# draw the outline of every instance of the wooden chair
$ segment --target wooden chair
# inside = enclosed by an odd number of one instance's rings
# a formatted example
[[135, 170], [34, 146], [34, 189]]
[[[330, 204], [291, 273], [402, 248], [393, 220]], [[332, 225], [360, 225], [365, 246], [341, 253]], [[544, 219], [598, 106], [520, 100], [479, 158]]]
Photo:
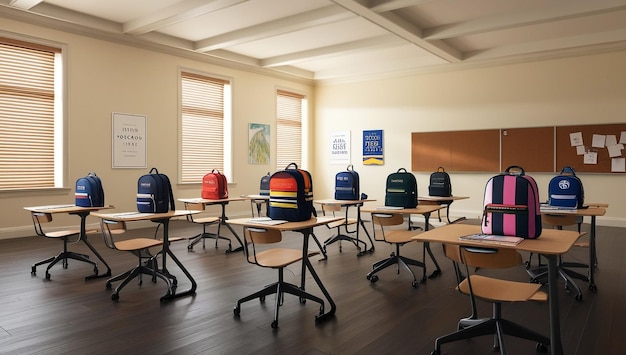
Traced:
[[[230, 239], [225, 237], [220, 236], [220, 232], [221, 226], [219, 217], [211, 216], [195, 216], [191, 214], [186, 217], [189, 222], [202, 225], [202, 232], [194, 237], [189, 238], [188, 249], [191, 250], [195, 244], [202, 240], [203, 248], [205, 247], [205, 238], [211, 238], [215, 239], [215, 248], [217, 248], [217, 243], [219, 239], [227, 240], [229, 244], [228, 250], [231, 250], [232, 245]], [[190, 210], [205, 211], [205, 203], [195, 203], [185, 202], [185, 209]], [[218, 224], [218, 229], [216, 234], [214, 234], [207, 232], [207, 226], [214, 224]]]
[[[574, 289], [575, 293], [575, 298], [580, 301], [583, 297], [582, 291], [578, 285], [574, 282], [574, 278], [579, 279], [584, 281], [588, 281], [588, 277], [572, 270], [568, 269], [573, 267], [578, 268], [586, 268], [590, 267], [586, 264], [574, 262], [564, 262], [560, 254], [558, 262], [558, 272], [560, 277], [565, 283], [566, 290]], [[574, 215], [554, 214], [542, 214], [542, 223], [557, 229], [562, 229], [567, 226], [573, 225], [577, 225], [578, 231], [581, 237], [587, 234], [586, 232], [581, 232], [582, 217]], [[530, 267], [532, 257], [532, 253], [526, 265], [528, 273], [531, 278], [531, 282], [542, 283], [547, 277], [548, 272], [547, 267], [539, 262], [538, 268], [532, 270]], [[589, 244], [585, 242], [577, 242], [574, 246], [585, 247], [589, 247]]]
[[[326, 247], [331, 244], [338, 242], [339, 246], [339, 251], [342, 252], [342, 248], [341, 241], [344, 240], [348, 241], [354, 244], [359, 251], [363, 250], [367, 250], [367, 244], [363, 241], [351, 237], [347, 234], [356, 233], [356, 228], [358, 228], [356, 225], [358, 222], [356, 218], [348, 218], [348, 207], [346, 207], [345, 216], [343, 220], [338, 221], [327, 224], [326, 227], [331, 230], [335, 230], [336, 234], [332, 235], [324, 241], [323, 246], [324, 251], [326, 252]], [[329, 215], [334, 217], [342, 211], [342, 206], [338, 204], [328, 204], [322, 203], [321, 206], [323, 215], [325, 216]], [[360, 248], [359, 242], [365, 245], [363, 249]], [[352, 226], [356, 227], [353, 231], [348, 228]], [[342, 227], [344, 231], [342, 234]]]
[[[119, 299], [119, 293], [133, 278], [137, 278], [140, 286], [142, 283], [142, 275], [145, 274], [152, 276], [152, 282], [156, 282], [158, 277], [165, 281], [168, 287], [168, 294], [172, 293], [172, 283], [169, 277], [161, 273], [158, 269], [158, 264], [156, 258], [162, 249], [163, 241], [152, 238], [135, 238], [117, 241], [114, 236], [120, 235], [127, 231], [125, 222], [112, 221], [101, 219], [100, 223], [103, 239], [106, 246], [112, 249], [122, 251], [129, 252], [136, 256], [138, 260], [137, 266], [123, 273], [106, 280], [106, 289], [112, 289], [112, 282], [122, 281], [115, 289], [110, 298], [115, 301]], [[158, 252], [153, 253], [150, 248], [156, 247], [160, 248]]]
[[97, 262], [89, 260], [89, 255], [73, 252], [68, 250], [68, 245], [78, 243], [81, 239], [81, 233], [80, 229], [61, 230], [57, 231], [47, 232], [44, 231], [42, 225], [53, 222], [53, 218], [51, 213], [30, 212], [31, 214], [35, 230], [37, 236], [53, 239], [61, 240], [63, 243], [63, 250], [57, 255], [35, 263], [31, 268], [31, 274], [36, 276], [36, 270], [37, 266], [49, 263], [46, 269], [45, 278], [49, 280], [51, 276], [49, 270], [56, 264], [61, 261], [64, 269], [68, 269], [68, 259], [73, 259], [93, 265], [94, 272], [97, 276], [98, 272]]
[[[372, 213], [373, 232], [374, 240], [383, 241], [395, 247], [395, 252], [392, 252], [389, 258], [377, 262], [373, 264], [371, 272], [366, 275], [367, 279], [374, 284], [378, 279], [378, 272], [390, 266], [397, 265], [397, 273], [399, 274], [401, 265], [413, 276], [412, 287], [418, 287], [419, 283], [415, 275], [409, 265], [424, 267], [424, 263], [416, 260], [405, 257], [400, 255], [400, 250], [401, 246], [412, 241], [412, 237], [416, 235], [415, 230], [399, 229], [389, 229], [389, 227], [398, 226], [404, 224], [404, 219], [402, 214], [384, 213]], [[425, 258], [425, 246], [423, 252], [423, 261]], [[379, 229], [379, 233], [377, 233], [376, 229]]]
[[547, 301], [548, 295], [540, 289], [541, 285], [533, 283], [505, 280], [470, 273], [470, 267], [494, 269], [509, 268], [522, 265], [522, 257], [516, 250], [507, 249], [474, 248], [461, 246], [459, 250], [460, 260], [465, 266], [465, 271], [468, 276], [456, 287], [460, 292], [469, 296], [471, 300], [480, 300], [492, 303], [493, 312], [492, 317], [481, 321], [474, 325], [462, 328], [452, 333], [439, 337], [435, 341], [435, 348], [431, 355], [441, 355], [441, 346], [445, 343], [487, 335], [494, 335], [494, 350], [499, 350], [502, 354], [506, 354], [506, 349], [504, 341], [504, 334], [538, 342], [536, 346], [538, 351], [545, 351], [551, 340], [545, 336], [511, 321], [502, 318], [502, 304], [506, 302]]
[[[263, 303], [267, 295], [276, 294], [274, 317], [270, 327], [278, 328], [278, 321], [279, 307], [283, 304], [285, 292], [299, 297], [300, 302], [304, 303], [307, 298], [320, 304], [320, 315], [324, 314], [324, 303], [322, 299], [306, 293], [302, 288], [284, 281], [284, 268], [303, 259], [303, 251], [299, 249], [293, 249], [277, 247], [265, 248], [261, 245], [278, 243], [282, 241], [282, 233], [278, 230], [274, 230], [258, 228], [250, 228], [246, 227], [244, 231], [245, 239], [245, 245], [244, 250], [247, 262], [263, 268], [269, 268], [278, 270], [278, 281], [265, 287], [259, 291], [238, 300], [234, 309], [234, 315], [239, 318], [241, 310], [241, 304], [250, 300], [258, 298]], [[320, 252], [310, 252], [308, 256], [316, 255]]]

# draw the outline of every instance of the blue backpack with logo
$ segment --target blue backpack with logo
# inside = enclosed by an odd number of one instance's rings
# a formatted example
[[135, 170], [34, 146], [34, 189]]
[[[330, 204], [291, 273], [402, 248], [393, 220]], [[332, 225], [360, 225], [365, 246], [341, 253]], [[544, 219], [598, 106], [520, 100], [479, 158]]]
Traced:
[[335, 181], [335, 200], [359, 200], [360, 196], [360, 187], [359, 174], [354, 170], [353, 165], [349, 165], [346, 171], [343, 171], [336, 174]]
[[104, 207], [104, 193], [101, 180], [96, 174], [95, 172], [89, 172], [87, 176], [77, 179], [75, 187], [75, 202], [76, 206], [85, 207]]
[[549, 183], [548, 191], [549, 195], [548, 204], [551, 206], [569, 208], [582, 208], [584, 203], [584, 191], [582, 181], [577, 177], [573, 167], [566, 166], [561, 170], [560, 174], [552, 178]]
[[139, 212], [146, 213], [164, 213], [170, 210], [175, 211], [175, 203], [170, 181], [167, 175], [159, 173], [157, 169], [153, 167], [148, 174], [142, 176], [138, 179], [137, 202], [137, 208]]

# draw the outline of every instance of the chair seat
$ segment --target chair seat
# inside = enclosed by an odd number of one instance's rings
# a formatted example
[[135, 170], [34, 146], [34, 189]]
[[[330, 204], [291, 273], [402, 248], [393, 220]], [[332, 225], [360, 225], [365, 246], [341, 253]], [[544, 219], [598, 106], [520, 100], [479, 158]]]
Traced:
[[336, 228], [340, 226], [346, 225], [353, 225], [357, 223], [357, 220], [355, 219], [349, 218], [346, 223], [346, 220], [342, 220], [334, 222], [328, 224], [328, 227], [332, 229], [332, 228]]
[[73, 230], [65, 230], [59, 231], [47, 232], [45, 233], [45, 237], [52, 238], [62, 238], [70, 236], [75, 236], [80, 235], [80, 230], [76, 229], [71, 229]]
[[193, 218], [193, 223], [202, 224], [208, 224], [218, 222], [220, 218], [218, 217], [210, 216], [206, 216], [208, 217]]
[[160, 240], [153, 239], [147, 238], [136, 238], [134, 239], [126, 240], [115, 242], [115, 246], [118, 250], [127, 251], [134, 251], [143, 249], [162, 245], [164, 243]]
[[420, 233], [416, 231], [412, 230], [392, 230], [390, 231], [386, 231], [385, 236], [385, 241], [389, 243], [407, 243], [412, 241], [412, 237]]
[[[481, 275], [470, 275], [473, 287], [475, 296], [489, 301], [506, 302], [518, 302], [531, 300], [538, 301], [547, 301], [548, 296], [544, 291], [539, 291], [541, 284], [495, 279], [490, 277], [486, 277]], [[469, 290], [467, 278], [458, 285], [457, 289], [464, 293], [469, 295]]]
[[[262, 267], [275, 268], [279, 268], [284, 267], [301, 260], [303, 255], [301, 250], [284, 248], [277, 248], [263, 251], [256, 254], [256, 263]], [[249, 259], [250, 263], [255, 263], [254, 255], [251, 255]], [[319, 252], [310, 252], [307, 256], [313, 256], [319, 254]]]

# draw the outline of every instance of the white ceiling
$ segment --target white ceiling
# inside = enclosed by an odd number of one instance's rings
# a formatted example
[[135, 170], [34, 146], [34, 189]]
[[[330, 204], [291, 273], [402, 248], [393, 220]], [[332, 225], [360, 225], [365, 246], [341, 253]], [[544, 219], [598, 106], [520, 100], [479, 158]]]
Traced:
[[226, 61], [265, 71], [270, 70], [318, 81], [376, 77], [433, 71], [451, 70], [459, 67], [482, 66], [626, 49], [626, 0], [0, 0], [0, 16], [104, 38], [169, 50], [181, 51], [222, 63]]

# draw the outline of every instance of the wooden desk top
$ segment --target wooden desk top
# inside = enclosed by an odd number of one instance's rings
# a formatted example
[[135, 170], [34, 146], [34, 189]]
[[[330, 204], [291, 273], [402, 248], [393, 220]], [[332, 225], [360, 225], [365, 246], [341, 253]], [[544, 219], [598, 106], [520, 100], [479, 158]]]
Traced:
[[100, 213], [98, 212], [90, 214], [103, 219], [114, 221], [131, 221], [154, 220], [163, 219], [189, 215], [199, 213], [202, 211], [180, 210], [176, 210], [174, 211], [170, 211], [163, 213], [152, 213], [130, 212], [108, 213]]
[[241, 195], [240, 197], [244, 199], [253, 200], [269, 200], [269, 195], [252, 194], [249, 194], [245, 195]]
[[575, 231], [551, 229], [544, 229], [538, 239], [526, 239], [516, 245], [496, 245], [479, 242], [481, 241], [460, 240], [459, 237], [478, 233], [482, 233], [480, 226], [463, 224], [450, 224], [418, 234], [411, 239], [418, 241], [422, 241], [437, 242], [447, 244], [473, 246], [488, 248], [507, 248], [542, 254], [561, 254], [565, 253], [569, 250], [579, 237], [579, 233]]
[[592, 206], [587, 208], [570, 210], [564, 209], [547, 209], [541, 208], [541, 214], [562, 215], [590, 216], [594, 217], [597, 216], [602, 216], [606, 214], [606, 209], [602, 207]]
[[244, 201], [248, 199], [249, 198], [239, 197], [228, 197], [230, 198], [223, 199], [219, 199], [215, 200], [200, 198], [179, 198], [178, 201], [185, 203], [203, 203], [208, 205], [209, 204], [221, 204], [230, 202], [235, 201]]
[[443, 205], [432, 205], [426, 204], [428, 205], [419, 205], [415, 208], [404, 208], [400, 209], [390, 208], [386, 208], [383, 206], [371, 208], [370, 207], [361, 209], [362, 212], [376, 213], [399, 214], [404, 214], [402, 215], [411, 214], [428, 214], [446, 207]]
[[320, 204], [335, 205], [356, 205], [361, 204], [367, 202], [373, 202], [377, 200], [371, 199], [349, 200], [326, 199], [320, 199], [322, 200], [314, 200], [314, 203]]
[[268, 229], [273, 229], [277, 230], [284, 231], [300, 230], [310, 228], [327, 224], [332, 222], [339, 221], [344, 219], [344, 217], [326, 217], [320, 216], [318, 217], [314, 217], [306, 221], [296, 222], [289, 222], [273, 225], [264, 224], [260, 223], [254, 223], [254, 218], [246, 218], [230, 219], [226, 221], [228, 224], [245, 226], [248, 227], [254, 227]]
[[101, 207], [84, 207], [73, 205], [67, 205], [52, 205], [40, 206], [24, 207], [24, 209], [32, 212], [47, 213], [72, 213], [90, 211], [97, 211], [105, 209], [112, 209], [116, 207], [109, 205]]
[[447, 197], [435, 196], [418, 196], [418, 201], [431, 201], [435, 202], [448, 201], [460, 200], [465, 199], [469, 199], [469, 197], [467, 196], [451, 196]]

